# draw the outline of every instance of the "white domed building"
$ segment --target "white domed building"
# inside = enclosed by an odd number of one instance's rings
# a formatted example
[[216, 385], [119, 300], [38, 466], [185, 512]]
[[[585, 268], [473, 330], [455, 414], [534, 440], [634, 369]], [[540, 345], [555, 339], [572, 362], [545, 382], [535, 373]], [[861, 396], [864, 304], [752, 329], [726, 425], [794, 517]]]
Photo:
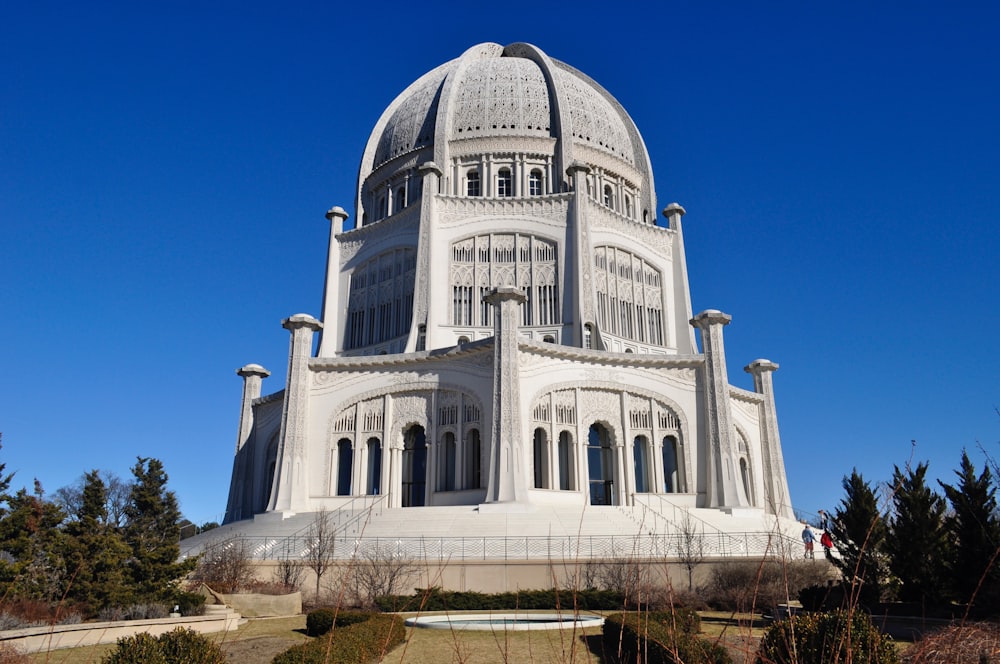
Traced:
[[793, 531], [794, 523], [782, 457], [771, 378], [778, 365], [763, 359], [748, 364], [755, 391], [730, 386], [722, 335], [731, 317], [716, 310], [692, 313], [682, 228], [683, 207], [673, 202], [664, 209], [665, 225], [657, 225], [653, 174], [644, 141], [624, 108], [594, 80], [531, 45], [484, 43], [431, 71], [404, 90], [381, 115], [364, 149], [358, 177], [354, 229], [344, 230], [348, 213], [338, 206], [329, 211], [330, 239], [321, 317], [300, 314], [283, 321], [291, 336], [287, 383], [282, 391], [261, 396], [264, 367], [245, 365], [242, 415], [224, 529], [274, 533], [289, 519], [304, 529], [308, 515], [322, 509], [367, 516], [346, 538], [455, 537], [597, 536], [609, 531], [636, 538], [668, 533], [684, 514], [719, 533]]

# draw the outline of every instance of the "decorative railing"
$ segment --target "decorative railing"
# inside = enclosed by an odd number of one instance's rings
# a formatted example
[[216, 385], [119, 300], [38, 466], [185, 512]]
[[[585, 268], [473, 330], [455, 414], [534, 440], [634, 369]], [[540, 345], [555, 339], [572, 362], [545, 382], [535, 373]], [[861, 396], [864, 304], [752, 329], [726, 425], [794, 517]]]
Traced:
[[[333, 546], [334, 558], [341, 560], [362, 559], [377, 560], [390, 558], [432, 562], [539, 560], [633, 559], [640, 560], [730, 557], [774, 557], [787, 558], [801, 547], [801, 543], [783, 533], [744, 532], [740, 533], [688, 533], [610, 536], [446, 537], [335, 537]], [[294, 536], [282, 538], [243, 536], [242, 540], [255, 559], [270, 560], [306, 558], [314, 540], [307, 536]]]

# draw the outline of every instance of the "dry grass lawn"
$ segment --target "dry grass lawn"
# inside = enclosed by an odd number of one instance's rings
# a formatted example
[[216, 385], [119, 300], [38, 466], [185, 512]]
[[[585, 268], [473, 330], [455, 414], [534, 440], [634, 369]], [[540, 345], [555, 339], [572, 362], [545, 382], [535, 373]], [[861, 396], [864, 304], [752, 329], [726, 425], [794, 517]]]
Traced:
[[[498, 662], [523, 663], [596, 664], [607, 660], [602, 658], [601, 628], [590, 628], [583, 630], [503, 631], [458, 631], [431, 629], [409, 629], [407, 642], [386, 655], [384, 662], [440, 664], [493, 664]], [[305, 640], [305, 616], [287, 618], [250, 620], [232, 634], [207, 635], [221, 644], [230, 662], [241, 664], [269, 664], [275, 655]], [[722, 612], [704, 612], [702, 626], [704, 636], [721, 640], [729, 646], [736, 662], [753, 661], [746, 658], [763, 632], [763, 625], [749, 616]], [[30, 656], [33, 663], [72, 664], [99, 664], [103, 655], [114, 649], [113, 644], [48, 652]]]

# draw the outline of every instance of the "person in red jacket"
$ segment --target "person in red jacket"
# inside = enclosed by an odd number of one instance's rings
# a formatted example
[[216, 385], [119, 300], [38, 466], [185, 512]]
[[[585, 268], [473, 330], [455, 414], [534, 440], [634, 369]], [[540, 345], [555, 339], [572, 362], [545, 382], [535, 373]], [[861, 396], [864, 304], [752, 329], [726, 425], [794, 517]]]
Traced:
[[833, 541], [829, 531], [824, 531], [821, 536], [820, 542], [824, 550], [825, 557], [828, 559], [832, 558], [831, 551], [833, 545]]

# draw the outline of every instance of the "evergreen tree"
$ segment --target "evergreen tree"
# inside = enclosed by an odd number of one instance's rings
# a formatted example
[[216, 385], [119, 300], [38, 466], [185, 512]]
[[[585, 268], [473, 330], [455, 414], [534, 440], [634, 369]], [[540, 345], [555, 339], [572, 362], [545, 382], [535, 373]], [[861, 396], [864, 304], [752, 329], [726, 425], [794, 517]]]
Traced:
[[846, 495], [836, 510], [832, 531], [841, 558], [833, 561], [852, 585], [852, 600], [871, 605], [880, 601], [882, 592], [887, 576], [887, 567], [883, 550], [887, 534], [886, 522], [879, 509], [874, 491], [855, 468], [851, 475], [843, 479], [843, 485]]
[[4, 584], [4, 596], [52, 601], [61, 599], [67, 579], [67, 570], [62, 555], [64, 540], [59, 527], [64, 519], [64, 514], [58, 505], [45, 499], [41, 483], [36, 478], [32, 494], [23, 488], [13, 495], [7, 497], [7, 509], [0, 520], [0, 548], [3, 552], [0, 576]]
[[977, 477], [967, 452], [963, 450], [960, 469], [955, 471], [959, 482], [955, 485], [949, 485], [939, 481], [952, 508], [952, 513], [947, 520], [947, 527], [953, 539], [955, 549], [949, 565], [949, 577], [954, 598], [963, 603], [970, 602], [981, 609], [994, 612], [1000, 611], [1000, 519], [997, 514], [996, 487], [989, 467], [985, 465], [981, 474]]
[[68, 523], [65, 528], [68, 537], [66, 556], [67, 565], [73, 577], [67, 596], [87, 607], [92, 615], [104, 607], [126, 604], [129, 592], [126, 586], [126, 564], [131, 554], [131, 550], [120, 534], [108, 521], [106, 486], [98, 471], [94, 470], [85, 475], [77, 519]]
[[135, 478], [126, 512], [125, 540], [133, 552], [130, 567], [132, 586], [139, 599], [156, 599], [169, 600], [178, 579], [194, 567], [194, 559], [178, 564], [179, 550], [179, 522], [181, 517], [175, 493], [166, 489], [167, 476], [160, 461], [156, 459], [139, 457], [132, 471]]
[[889, 569], [900, 580], [899, 600], [912, 602], [939, 603], [945, 597], [944, 563], [949, 558], [948, 549], [949, 540], [944, 521], [945, 503], [944, 498], [933, 491], [926, 483], [927, 463], [922, 463], [904, 472], [894, 466], [893, 480], [894, 492], [892, 497], [894, 514], [891, 524], [891, 536], [886, 541]]

